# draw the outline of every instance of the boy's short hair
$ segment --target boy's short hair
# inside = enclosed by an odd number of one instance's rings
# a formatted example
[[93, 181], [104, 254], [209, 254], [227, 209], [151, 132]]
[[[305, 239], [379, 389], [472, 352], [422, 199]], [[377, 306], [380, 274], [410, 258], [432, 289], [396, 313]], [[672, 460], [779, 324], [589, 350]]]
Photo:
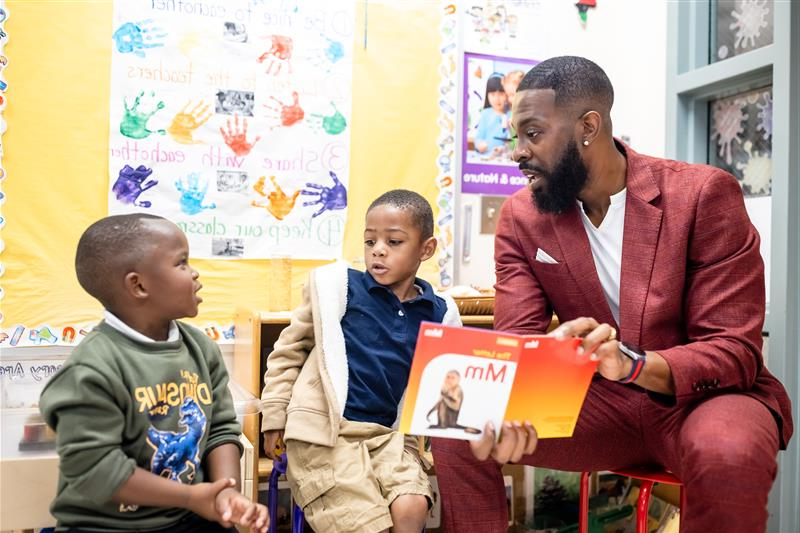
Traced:
[[409, 190], [401, 189], [395, 189], [382, 194], [370, 204], [367, 212], [380, 205], [389, 205], [404, 210], [409, 210], [412, 216], [412, 220], [415, 226], [420, 230], [422, 239], [425, 240], [433, 236], [434, 226], [432, 209], [430, 204], [424, 197], [417, 193]]
[[98, 300], [107, 308], [113, 303], [119, 287], [114, 281], [114, 277], [122, 277], [135, 268], [149, 243], [143, 232], [145, 220], [167, 220], [159, 216], [141, 213], [108, 216], [95, 222], [84, 231], [78, 243], [75, 261], [76, 274], [81, 287], [89, 294]]

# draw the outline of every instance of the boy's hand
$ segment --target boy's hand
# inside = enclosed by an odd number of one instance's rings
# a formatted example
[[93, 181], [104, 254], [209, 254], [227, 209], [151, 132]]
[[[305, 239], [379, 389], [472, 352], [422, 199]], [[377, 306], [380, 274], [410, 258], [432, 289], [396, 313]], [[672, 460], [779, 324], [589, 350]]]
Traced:
[[503, 464], [510, 462], [514, 463], [519, 461], [523, 455], [530, 455], [535, 451], [538, 441], [538, 436], [536, 431], [529, 421], [524, 423], [505, 421], [501, 429], [501, 437], [499, 442], [495, 442], [495, 431], [492, 422], [487, 423], [481, 439], [469, 443], [475, 457], [480, 460], [485, 460], [491, 456], [496, 462]]
[[271, 459], [276, 459], [283, 451], [283, 440], [284, 430], [269, 430], [264, 432], [263, 431], [264, 445], [265, 456]]
[[236, 525], [250, 527], [257, 533], [266, 533], [269, 525], [269, 520], [267, 508], [264, 505], [252, 502], [245, 496], [233, 488], [225, 488], [217, 494], [215, 503], [217, 511], [222, 518], [222, 526], [229, 527]]
[[235, 487], [236, 483], [234, 479], [230, 478], [224, 478], [210, 483], [206, 482], [189, 486], [189, 497], [185, 507], [196, 514], [208, 520], [220, 523], [226, 527], [232, 527], [232, 523], [219, 512], [216, 503], [218, 495], [227, 489]]

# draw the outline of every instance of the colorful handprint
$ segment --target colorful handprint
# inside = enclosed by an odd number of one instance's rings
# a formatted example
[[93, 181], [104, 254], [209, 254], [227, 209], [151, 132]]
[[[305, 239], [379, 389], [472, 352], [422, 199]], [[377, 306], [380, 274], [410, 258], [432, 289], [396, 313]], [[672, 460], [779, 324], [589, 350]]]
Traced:
[[243, 125], [241, 131], [239, 127], [239, 120], [238, 115], [234, 115], [234, 126], [232, 129], [230, 119], [227, 119], [227, 131], [220, 126], [220, 132], [226, 145], [229, 146], [236, 156], [244, 156], [248, 155], [257, 142], [261, 139], [257, 135], [251, 144], [247, 139], [247, 119], [243, 117], [242, 121]]
[[184, 144], [194, 144], [203, 142], [193, 139], [194, 131], [207, 122], [213, 114], [209, 112], [210, 105], [201, 101], [190, 111], [187, 110], [191, 102], [187, 102], [181, 111], [175, 115], [167, 131], [175, 141]]
[[[120, 125], [120, 132], [125, 136], [136, 139], [142, 139], [147, 137], [154, 133], [163, 134], [167, 133], [163, 129], [154, 131], [147, 129], [147, 122], [155, 113], [164, 107], [164, 102], [160, 101], [155, 105], [155, 109], [149, 112], [140, 111], [139, 107], [145, 94], [142, 90], [135, 98], [133, 106], [129, 107], [126, 99], [123, 100], [124, 108], [124, 115]], [[154, 98], [156, 93], [151, 92], [149, 97]]]
[[265, 178], [263, 175], [252, 188], [262, 197], [267, 197], [267, 203], [262, 203], [254, 200], [250, 204], [255, 207], [263, 207], [278, 220], [281, 220], [292, 211], [300, 191], [296, 191], [290, 196], [286, 195], [283, 190], [277, 182], [274, 175], [269, 177], [275, 189], [267, 193], [265, 190]]
[[163, 39], [168, 35], [161, 29], [152, 27], [153, 19], [149, 19], [137, 22], [128, 22], [123, 24], [116, 30], [112, 36], [115, 42], [117, 50], [121, 53], [132, 53], [140, 57], [145, 57], [145, 50], [151, 48], [160, 47], [164, 45]]
[[152, 174], [153, 169], [140, 165], [135, 169], [126, 164], [119, 172], [117, 179], [112, 187], [112, 191], [117, 199], [122, 203], [134, 205], [138, 207], [148, 208], [153, 204], [149, 201], [139, 201], [138, 199], [141, 194], [158, 183], [156, 179], [146, 181], [148, 177]]
[[306, 57], [310, 63], [318, 67], [324, 68], [329, 71], [332, 67], [344, 57], [344, 47], [342, 43], [329, 38], [325, 35], [321, 35], [321, 42], [319, 46], [308, 50]]
[[327, 211], [344, 209], [347, 205], [347, 190], [339, 180], [336, 174], [331, 171], [329, 173], [334, 183], [333, 187], [324, 186], [310, 182], [306, 183], [307, 188], [301, 191], [301, 195], [313, 196], [317, 196], [310, 201], [304, 202], [302, 206], [309, 206], [320, 205], [320, 208], [312, 215], [312, 219]]
[[333, 102], [330, 103], [333, 108], [333, 113], [330, 115], [310, 114], [307, 123], [313, 130], [318, 130], [320, 127], [324, 129], [327, 134], [333, 135], [337, 135], [341, 133], [346, 129], [347, 123], [345, 117], [338, 110]]
[[276, 103], [273, 104], [269, 103], [262, 104], [266, 111], [265, 116], [270, 122], [270, 128], [276, 128], [280, 126], [290, 127], [303, 120], [305, 113], [299, 104], [299, 95], [297, 91], [293, 91], [292, 96], [293, 102], [290, 106], [272, 96], [269, 98]]
[[257, 60], [260, 63], [267, 63], [266, 73], [277, 76], [285, 66], [288, 73], [292, 73], [291, 60], [293, 49], [293, 42], [291, 37], [280, 35], [271, 35], [267, 37], [271, 42], [271, 48], [262, 54]]
[[213, 209], [217, 206], [213, 203], [203, 205], [209, 184], [208, 180], [201, 180], [199, 173], [192, 172], [183, 179], [176, 180], [175, 185], [177, 189], [181, 194], [180, 201], [180, 205], [181, 211], [189, 215], [193, 215], [201, 212], [207, 209]]

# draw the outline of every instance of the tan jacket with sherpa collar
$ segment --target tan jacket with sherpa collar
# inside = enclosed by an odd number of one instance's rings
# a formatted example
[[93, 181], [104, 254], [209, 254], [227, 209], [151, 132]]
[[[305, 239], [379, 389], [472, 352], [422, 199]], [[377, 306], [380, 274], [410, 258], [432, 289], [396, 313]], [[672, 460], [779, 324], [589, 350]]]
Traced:
[[[290, 324], [281, 334], [268, 358], [262, 395], [262, 430], [284, 430], [284, 440], [297, 440], [327, 446], [335, 445], [348, 394], [348, 364], [341, 322], [347, 307], [348, 266], [344, 261], [339, 261], [313, 270], [303, 291], [303, 303], [293, 312]], [[448, 295], [436, 294], [446, 300], [447, 310], [442, 324], [460, 326], [461, 322], [455, 302]]]

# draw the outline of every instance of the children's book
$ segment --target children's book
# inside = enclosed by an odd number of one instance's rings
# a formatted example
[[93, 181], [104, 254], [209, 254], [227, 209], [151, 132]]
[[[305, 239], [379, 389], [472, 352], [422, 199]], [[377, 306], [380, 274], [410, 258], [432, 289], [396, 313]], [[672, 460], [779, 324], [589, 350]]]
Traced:
[[423, 322], [420, 330], [402, 410], [399, 429], [403, 433], [470, 440], [478, 440], [489, 420], [499, 429], [504, 420], [531, 421], [540, 438], [571, 437], [597, 363], [576, 352], [581, 340], [576, 338], [562, 339], [541, 335], [520, 335], [478, 328], [444, 326], [436, 323]]

